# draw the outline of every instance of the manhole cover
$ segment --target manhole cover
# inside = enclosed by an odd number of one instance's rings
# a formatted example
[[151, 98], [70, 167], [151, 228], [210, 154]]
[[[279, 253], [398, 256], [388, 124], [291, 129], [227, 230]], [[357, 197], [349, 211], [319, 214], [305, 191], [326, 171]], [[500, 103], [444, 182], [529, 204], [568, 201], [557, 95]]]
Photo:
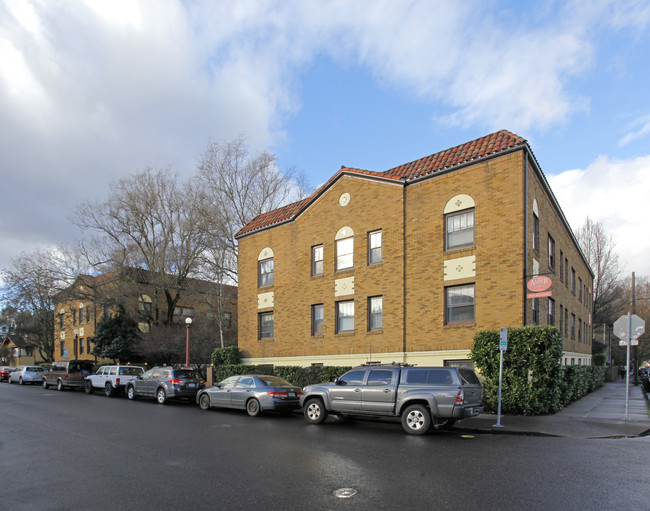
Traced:
[[342, 489], [335, 490], [333, 493], [336, 497], [341, 498], [349, 498], [355, 495], [357, 492], [355, 489], [351, 488], [340, 488]]

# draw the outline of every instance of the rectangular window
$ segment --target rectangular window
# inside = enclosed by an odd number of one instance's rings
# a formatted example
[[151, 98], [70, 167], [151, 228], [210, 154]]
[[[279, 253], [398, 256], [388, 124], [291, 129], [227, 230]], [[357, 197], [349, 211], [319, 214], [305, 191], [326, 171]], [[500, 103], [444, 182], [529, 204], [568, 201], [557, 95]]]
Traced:
[[314, 336], [319, 336], [323, 335], [324, 319], [324, 308], [323, 304], [317, 304], [311, 306], [311, 316], [312, 320], [311, 335]]
[[532, 318], [533, 324], [539, 324], [539, 298], [533, 298], [532, 305]]
[[91, 344], [92, 340], [92, 338], [88, 338], [87, 341], [87, 350], [88, 354], [91, 354], [92, 350]]
[[560, 251], [560, 261], [559, 259], [560, 264], [560, 268], [559, 273], [560, 279], [563, 283], [564, 279], [564, 258], [563, 251]]
[[383, 231], [379, 230], [368, 233], [368, 264], [376, 264], [382, 262], [382, 232]]
[[564, 311], [564, 335], [567, 336], [568, 334], [569, 325], [568, 316], [568, 308], [565, 308]]
[[77, 324], [77, 320], [76, 311], [77, 313], [76, 309], [73, 309], [72, 312], [72, 324], [75, 325]]
[[84, 340], [85, 339], [81, 338], [79, 340], [79, 354], [82, 355], [84, 354]]
[[446, 215], [445, 227], [446, 231], [445, 236], [446, 250], [449, 250], [474, 245], [474, 209], [470, 210]]
[[445, 321], [447, 324], [452, 323], [474, 321], [475, 317], [475, 284], [459, 286], [445, 288], [445, 308], [446, 306]]
[[574, 339], [575, 339], [576, 329], [576, 316], [573, 314], [571, 314], [571, 338]]
[[564, 267], [565, 265], [564, 272], [565, 272], [564, 277], [564, 282], [567, 287], [568, 287], [569, 283], [568, 272], [569, 271], [568, 258], [565, 257], [564, 262]]
[[549, 298], [548, 303], [548, 325], [553, 326], [555, 326], [555, 302], [556, 301], [551, 298]]
[[553, 238], [552, 238], [549, 233], [548, 240], [548, 263], [550, 268], [554, 270], [555, 268], [555, 242]]
[[81, 306], [79, 309], [79, 323], [80, 325], [84, 324], [84, 310]]
[[576, 294], [576, 273], [574, 268], [572, 266], [571, 271], [571, 290], [574, 295]]
[[274, 316], [273, 312], [258, 313], [258, 338], [260, 339], [273, 338]]
[[90, 323], [90, 308], [88, 307], [86, 307], [85, 311], [86, 319], [86, 323]]
[[347, 332], [354, 332], [354, 300], [348, 301], [336, 302], [336, 333]]
[[354, 249], [353, 237], [341, 239], [336, 241], [336, 270], [342, 270], [346, 269], [353, 268], [353, 247]]
[[578, 278], [578, 284], [579, 300], [582, 304], [583, 298], [583, 288], [582, 279], [580, 278]]
[[578, 319], [578, 340], [581, 341], [582, 341], [582, 320], [580, 319]]
[[258, 287], [261, 287], [273, 285], [274, 280], [273, 275], [274, 269], [274, 265], [273, 258], [269, 258], [258, 262]]
[[533, 249], [535, 252], [539, 252], [540, 245], [539, 244], [539, 219], [537, 215], [533, 214]]
[[152, 303], [148, 301], [143, 301], [141, 298], [139, 301], [139, 315], [143, 318], [147, 319], [151, 319], [153, 317], [152, 314]]
[[64, 325], [65, 315], [66, 314], [63, 313], [59, 314], [59, 327], [60, 329], [64, 329]]
[[312, 246], [312, 259], [311, 272], [312, 276], [323, 275], [323, 245]]
[[562, 334], [564, 334], [564, 329], [563, 331], [564, 324], [563, 319], [564, 309], [562, 305], [560, 305], [559, 316], [559, 329]]
[[381, 330], [383, 327], [383, 296], [377, 296], [368, 298], [368, 331], [377, 330]]
[[65, 349], [66, 351], [65, 345], [65, 341], [61, 341], [60, 344], [60, 357], [64, 357], [65, 355]]

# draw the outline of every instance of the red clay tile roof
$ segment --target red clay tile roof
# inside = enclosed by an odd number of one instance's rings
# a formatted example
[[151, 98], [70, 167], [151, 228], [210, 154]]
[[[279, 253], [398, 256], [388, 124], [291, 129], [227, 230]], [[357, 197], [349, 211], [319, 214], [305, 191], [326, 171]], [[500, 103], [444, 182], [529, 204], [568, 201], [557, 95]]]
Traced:
[[245, 234], [266, 228], [276, 224], [291, 220], [298, 216], [303, 209], [343, 174], [354, 174], [382, 179], [405, 182], [500, 153], [504, 151], [518, 147], [526, 147], [527, 143], [525, 139], [506, 130], [502, 130], [486, 136], [411, 162], [395, 167], [384, 172], [379, 172], [343, 167], [313, 194], [307, 198], [260, 215], [247, 224], [236, 234], [237, 238]]
[[401, 179], [409, 180], [482, 158], [519, 146], [526, 146], [526, 140], [506, 130], [497, 132], [429, 156], [407, 163], [386, 171], [385, 174], [397, 176]]

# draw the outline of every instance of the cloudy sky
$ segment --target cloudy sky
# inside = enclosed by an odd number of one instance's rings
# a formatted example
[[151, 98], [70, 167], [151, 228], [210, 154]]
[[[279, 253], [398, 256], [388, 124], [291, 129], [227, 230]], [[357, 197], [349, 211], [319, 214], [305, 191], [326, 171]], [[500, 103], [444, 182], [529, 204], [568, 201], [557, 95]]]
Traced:
[[147, 167], [171, 168], [182, 176], [190, 176], [208, 142], [245, 136], [253, 149], [270, 149], [278, 155], [281, 168], [296, 168], [313, 188], [330, 178], [342, 165], [380, 171], [505, 128], [527, 138], [572, 226], [577, 229], [588, 216], [603, 223], [613, 236], [626, 271], [650, 277], [650, 3], [644, 0], [601, 0], [532, 2], [485, 0], [454, 2], [382, 0], [329, 1], [53, 0], [0, 0], [0, 161], [2, 200], [0, 219], [0, 269], [22, 252], [50, 244], [68, 243], [81, 236], [70, 220], [79, 201], [105, 197], [110, 183]]

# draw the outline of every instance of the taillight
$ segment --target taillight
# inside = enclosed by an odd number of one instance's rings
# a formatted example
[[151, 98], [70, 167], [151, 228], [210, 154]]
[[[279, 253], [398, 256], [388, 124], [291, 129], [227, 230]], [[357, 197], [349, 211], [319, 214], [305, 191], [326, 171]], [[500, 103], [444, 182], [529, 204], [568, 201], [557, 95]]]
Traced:
[[460, 390], [457, 395], [457, 396], [455, 404], [460, 405], [458, 404], [462, 405], [464, 402], [464, 392], [461, 390]]
[[267, 394], [274, 397], [287, 397], [289, 393], [285, 392], [268, 392]]
[[120, 378], [116, 378], [116, 385], [119, 385], [120, 383]]
[[182, 380], [173, 378], [169, 380], [170, 383], [177, 384], [181, 384], [182, 382]]

